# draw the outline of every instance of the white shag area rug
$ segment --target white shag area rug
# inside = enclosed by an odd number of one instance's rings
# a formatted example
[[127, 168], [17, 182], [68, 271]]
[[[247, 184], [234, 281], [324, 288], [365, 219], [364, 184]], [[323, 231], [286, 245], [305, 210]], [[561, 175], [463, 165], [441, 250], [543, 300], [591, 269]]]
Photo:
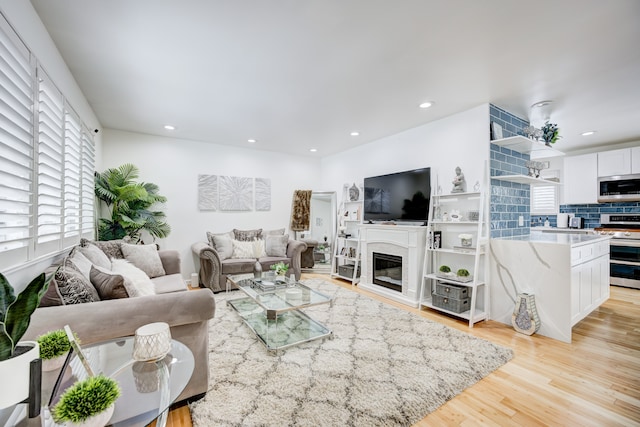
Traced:
[[[334, 339], [316, 340], [283, 350], [272, 356], [234, 310], [223, 301], [218, 302], [215, 318], [209, 323], [210, 355], [210, 389], [204, 398], [190, 405], [194, 427], [232, 426], [410, 426], [511, 359], [513, 351], [332, 284], [321, 279], [309, 279], [302, 282], [313, 288], [335, 298], [333, 306], [325, 305], [305, 309], [306, 313], [333, 331]], [[244, 296], [239, 290], [226, 296], [230, 299]]]

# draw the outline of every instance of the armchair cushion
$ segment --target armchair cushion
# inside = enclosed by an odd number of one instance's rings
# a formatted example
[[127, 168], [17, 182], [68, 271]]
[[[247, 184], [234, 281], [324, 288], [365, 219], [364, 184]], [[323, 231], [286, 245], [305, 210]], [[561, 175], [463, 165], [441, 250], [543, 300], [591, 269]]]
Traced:
[[155, 244], [143, 245], [137, 245], [122, 243], [121, 248], [126, 260], [130, 262], [137, 267], [146, 273], [149, 278], [153, 278], [159, 276], [164, 276], [166, 273], [163, 267], [157, 248]]
[[289, 236], [285, 234], [286, 235], [269, 235], [265, 236], [266, 255], [270, 257], [286, 257], [286, 250], [289, 238]]

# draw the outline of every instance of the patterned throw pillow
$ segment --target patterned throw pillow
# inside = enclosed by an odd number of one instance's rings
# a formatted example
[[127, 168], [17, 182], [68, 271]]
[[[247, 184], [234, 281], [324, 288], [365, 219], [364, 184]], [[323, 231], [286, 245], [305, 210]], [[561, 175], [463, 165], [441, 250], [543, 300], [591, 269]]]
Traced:
[[281, 236], [276, 235], [272, 235], [266, 236], [266, 252], [267, 256], [274, 257], [286, 257], [286, 252], [289, 236], [285, 234]]
[[262, 229], [247, 230], [243, 230], [233, 229], [234, 236], [235, 240], [242, 241], [251, 241], [262, 238]]
[[72, 267], [68, 261], [65, 261], [62, 266], [57, 272], [55, 276], [55, 280], [57, 284], [58, 291], [61, 297], [63, 305], [67, 305], [99, 301], [100, 298], [96, 290], [90, 282], [79, 271]]
[[155, 244], [143, 245], [137, 245], [122, 243], [121, 249], [125, 257], [125, 259], [146, 273], [149, 278], [152, 278], [165, 275], [166, 273], [163, 266]]
[[244, 241], [232, 240], [233, 249], [233, 253], [231, 258], [236, 259], [255, 259], [254, 252], [253, 241]]
[[255, 258], [259, 258], [266, 257], [267, 255], [266, 251], [265, 240], [260, 239], [252, 242], [253, 246], [254, 252], [253, 254]]
[[96, 246], [100, 249], [106, 254], [109, 259], [124, 259], [125, 257], [121, 250], [121, 243], [129, 243], [130, 239], [127, 235], [127, 238], [123, 239], [107, 241], [94, 241], [83, 238], [81, 239], [80, 244], [81, 247], [85, 247], [90, 244]]

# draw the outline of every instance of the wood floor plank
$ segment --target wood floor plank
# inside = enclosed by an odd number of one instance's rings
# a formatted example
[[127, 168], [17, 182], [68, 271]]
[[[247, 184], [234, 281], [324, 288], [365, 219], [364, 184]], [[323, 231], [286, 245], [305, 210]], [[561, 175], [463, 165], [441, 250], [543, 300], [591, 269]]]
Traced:
[[[527, 336], [515, 332], [512, 327], [493, 321], [482, 321], [469, 330], [467, 323], [454, 317], [445, 316], [434, 310], [411, 308], [359, 288], [343, 280], [329, 279], [327, 275], [307, 273], [302, 278], [322, 278], [338, 285], [473, 335], [513, 349], [514, 357], [511, 361], [416, 423], [414, 427], [451, 426], [565, 426], [569, 425], [592, 426], [640, 426], [640, 290], [612, 286], [609, 300], [573, 328], [573, 342], [569, 344], [537, 335]], [[172, 427], [192, 427], [188, 406], [183, 406], [171, 411], [167, 426]]]

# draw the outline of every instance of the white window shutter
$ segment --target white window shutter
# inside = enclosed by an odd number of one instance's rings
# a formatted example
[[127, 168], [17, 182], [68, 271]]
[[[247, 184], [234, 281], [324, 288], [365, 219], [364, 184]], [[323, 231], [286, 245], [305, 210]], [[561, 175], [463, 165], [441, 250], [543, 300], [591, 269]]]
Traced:
[[15, 35], [5, 20], [0, 18], [0, 119], [2, 123], [0, 132], [0, 269], [28, 260], [29, 255], [33, 224], [33, 172], [34, 168], [33, 121], [34, 75], [30, 53]]
[[[558, 196], [558, 192], [559, 186], [555, 185], [531, 185], [531, 215], [535, 214], [539, 215], [544, 214], [557, 214], [559, 209]], [[559, 172], [557, 171], [554, 170], [550, 171], [545, 171], [545, 173], [541, 175], [544, 178], [558, 178]]]
[[77, 242], [80, 233], [81, 221], [80, 217], [81, 203], [80, 183], [81, 177], [81, 152], [82, 146], [81, 127], [77, 118], [73, 112], [67, 107], [65, 114], [65, 139], [64, 162], [64, 246]]
[[95, 186], [94, 182], [95, 160], [95, 149], [94, 142], [85, 128], [82, 134], [82, 163], [81, 186], [81, 236], [90, 239], [95, 238], [94, 226], [95, 226], [94, 218]]

